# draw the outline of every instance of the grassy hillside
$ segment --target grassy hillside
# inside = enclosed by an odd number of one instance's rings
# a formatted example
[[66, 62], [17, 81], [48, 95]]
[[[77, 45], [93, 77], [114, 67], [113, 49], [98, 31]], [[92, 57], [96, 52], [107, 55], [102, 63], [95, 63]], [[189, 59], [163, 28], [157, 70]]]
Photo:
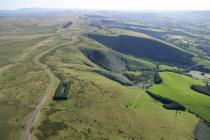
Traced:
[[33, 46], [39, 42], [44, 40], [48, 37], [37, 36], [27, 37], [23, 38], [25, 37], [20, 38], [22, 37], [17, 38], [16, 36], [11, 36], [7, 38], [0, 38], [0, 51], [0, 67], [6, 66], [7, 64], [14, 63], [18, 57], [19, 57], [24, 53], [31, 49], [30, 45], [31, 46]]
[[99, 35], [93, 34], [89, 34], [88, 37], [95, 40], [104, 45], [118, 52], [134, 56], [138, 58], [143, 58], [158, 62], [162, 62], [162, 63], [175, 65], [182, 66], [188, 66], [193, 64], [193, 63], [192, 59], [193, 55], [184, 51], [182, 51], [168, 44], [161, 42], [160, 41], [148, 38], [130, 36], [126, 35], [112, 36]]
[[[49, 83], [49, 78], [45, 72], [35, 61], [39, 61], [38, 57], [47, 50], [52, 48], [57, 45], [61, 43], [58, 39], [54, 38], [53, 34], [55, 34], [55, 29], [53, 25], [57, 24], [54, 18], [52, 20], [44, 18], [40, 15], [38, 19], [34, 16], [28, 16], [27, 15], [18, 17], [14, 16], [0, 16], [0, 25], [1, 29], [0, 36], [0, 107], [0, 139], [5, 140], [18, 140], [22, 139], [24, 130], [27, 122], [31, 116], [31, 114], [41, 96], [44, 94]], [[58, 22], [62, 23], [62, 20]]]
[[109, 29], [111, 30], [111, 34], [116, 35], [127, 35], [139, 37], [145, 38], [149, 38], [152, 39], [153, 37], [146, 34], [145, 34], [138, 32], [134, 32], [136, 31], [122, 29], [116, 28], [111, 28], [113, 29]]
[[[81, 52], [87, 57], [87, 59], [94, 63], [96, 67], [94, 71], [95, 72], [104, 76], [120, 83], [127, 86], [136, 85], [143, 87], [143, 85], [146, 85], [150, 84], [153, 78], [153, 72], [148, 72], [153, 70], [156, 66], [156, 65], [150, 62], [140, 59], [118, 53], [110, 49], [104, 48], [100, 47], [102, 48], [80, 48]], [[146, 71], [142, 73], [144, 74], [139, 75], [135, 75], [132, 73], [139, 73], [139, 71]], [[87, 66], [91, 66], [94, 67], [91, 65], [86, 63]], [[144, 82], [144, 84], [141, 83]]]
[[81, 48], [80, 50], [83, 52], [86, 57], [99, 66], [108, 70], [115, 71], [124, 71], [128, 70], [133, 71], [137, 71], [145, 69], [152, 69], [156, 66], [152, 63], [148, 62], [144, 60], [139, 59], [129, 56], [123, 55], [119, 53], [115, 52], [110, 49], [100, 48]]
[[149, 90], [156, 94], [168, 98], [177, 102], [184, 106], [192, 112], [196, 114], [200, 117], [210, 122], [210, 113], [209, 109], [210, 101], [210, 97], [206, 96], [194, 91], [190, 88], [192, 84], [201, 84], [199, 85], [205, 84], [200, 81], [186, 76], [170, 72], [161, 72], [160, 75], [163, 81], [161, 84], [152, 86]]
[[121, 55], [110, 50], [102, 49], [83, 49], [85, 48], [81, 49], [84, 54], [92, 61], [103, 68], [108, 69], [106, 70], [119, 71], [126, 70], [126, 63], [124, 61], [122, 56]]
[[[154, 100], [146, 94], [144, 90], [136, 86], [129, 87], [121, 85], [122, 81], [144, 84], [153, 78], [153, 70], [156, 65], [138, 56], [135, 57], [122, 54], [102, 46], [96, 42], [83, 35], [97, 30], [89, 26], [89, 19], [78, 16], [79, 17], [72, 16], [71, 11], [51, 14], [32, 16], [30, 15], [0, 17], [0, 58], [6, 61], [0, 63], [0, 139], [7, 140], [17, 140], [22, 139], [27, 122], [32, 118], [31, 114], [37, 107], [41, 107], [41, 111], [38, 110], [37, 122], [33, 128], [29, 130], [31, 134], [31, 140], [100, 140], [152, 140], [156, 139], [181, 140], [194, 140], [194, 130], [200, 119], [188, 112], [173, 111], [164, 109], [161, 103]], [[70, 96], [69, 100], [61, 101], [54, 101], [53, 97], [60, 80], [65, 80], [71, 82], [70, 92]], [[201, 105], [195, 106], [195, 111], [200, 111], [204, 117], [208, 117], [207, 103], [209, 103], [203, 95], [197, 94], [191, 98], [198, 105], [202, 99]], [[171, 47], [173, 51], [169, 54], [175, 56], [178, 60], [183, 59], [182, 64], [176, 64], [181, 65], [187, 63], [190, 56]], [[125, 35], [119, 37], [122, 45], [124, 39], [129, 41], [136, 40], [138, 45], [139, 37], [133, 37]], [[45, 102], [44, 106], [41, 106], [39, 101], [46, 93], [49, 95]], [[62, 26], [71, 21], [72, 25], [65, 28]], [[101, 75], [98, 71], [106, 68], [106, 72]], [[106, 34], [107, 32], [102, 26], [100, 29]], [[147, 58], [151, 60], [156, 59], [156, 57]], [[169, 50], [163, 47], [167, 54]], [[170, 63], [176, 60], [169, 59]], [[166, 63], [165, 59], [160, 58]], [[177, 80], [184, 81], [182, 78]], [[190, 100], [188, 105], [191, 105]], [[169, 55], [166, 56], [168, 60]]]
[[[157, 139], [168, 139], [173, 140], [177, 139], [188, 140], [193, 140], [193, 132], [198, 120], [195, 116], [186, 112], [182, 112], [170, 111], [163, 108], [161, 104], [155, 101], [151, 98], [142, 90], [134, 87], [130, 88], [123, 86], [92, 71], [92, 69], [98, 67], [90, 66], [91, 62], [83, 55], [75, 45], [69, 45], [58, 49], [43, 59], [44, 63], [48, 64], [55, 74], [60, 76], [60, 78], [72, 80], [70, 95], [70, 100], [58, 102], [54, 101], [50, 101], [48, 106], [44, 107], [42, 120], [40, 124], [34, 132], [34, 135], [41, 140], [44, 139], [58, 139], [62, 140], [70, 138], [73, 140], [82, 139], [104, 139], [119, 140], [134, 139], [138, 140], [142, 139], [146, 140]], [[87, 43], [86, 40], [81, 40], [77, 47], [85, 47]]]
[[178, 67], [166, 65], [159, 65], [158, 69], [161, 71], [167, 70], [170, 71], [177, 71], [178, 69]]

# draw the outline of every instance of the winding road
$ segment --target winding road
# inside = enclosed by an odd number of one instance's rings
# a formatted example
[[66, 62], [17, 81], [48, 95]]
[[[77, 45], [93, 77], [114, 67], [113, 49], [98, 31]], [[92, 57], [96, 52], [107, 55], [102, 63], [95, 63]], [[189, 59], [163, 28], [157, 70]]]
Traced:
[[[69, 29], [68, 27], [67, 33], [71, 31], [71, 38], [65, 39], [64, 40], [65, 37], [61, 35], [65, 35], [64, 32], [66, 31], [61, 31], [61, 33], [58, 29], [56, 36], [60, 38], [58, 39], [64, 39], [63, 42], [66, 42], [59, 45], [52, 47], [51, 47], [47, 50], [41, 53], [40, 53], [34, 57], [33, 58], [33, 63], [41, 67], [49, 77], [49, 83], [44, 93], [40, 98], [36, 106], [34, 111], [32, 113], [25, 127], [23, 138], [22, 140], [30, 140], [33, 127], [36, 125], [36, 122], [40, 113], [40, 111], [42, 107], [46, 101], [50, 94], [54, 92], [55, 87], [57, 87], [59, 80], [51, 71], [48, 67], [40, 62], [41, 57], [42, 58], [50, 52], [60, 47], [67, 45], [71, 45], [78, 41], [79, 37], [76, 35], [80, 34], [80, 31], [78, 30], [73, 30], [75, 29], [79, 29], [80, 24], [76, 23], [73, 23]], [[44, 44], [44, 41], [43, 44], [41, 43], [38, 45], [40, 46]], [[35, 46], [37, 47], [32, 50], [34, 50], [38, 48], [38, 46]], [[45, 42], [48, 42], [46, 39]]]
[[46, 100], [50, 94], [51, 92], [52, 94], [52, 89], [57, 86], [58, 80], [56, 76], [55, 76], [47, 66], [41, 63], [40, 64], [40, 59], [47, 54], [52, 51], [58, 48], [59, 47], [61, 47], [67, 44], [64, 44], [54, 47], [51, 48], [42, 53], [39, 54], [34, 57], [33, 60], [34, 64], [38, 65], [43, 68], [46, 74], [48, 75], [50, 83], [49, 83], [47, 88], [46, 89], [44, 93], [39, 100], [36, 107], [27, 123], [23, 137], [23, 140], [30, 140], [31, 135], [31, 131], [32, 129], [35, 125], [40, 112], [41, 108], [44, 104]]

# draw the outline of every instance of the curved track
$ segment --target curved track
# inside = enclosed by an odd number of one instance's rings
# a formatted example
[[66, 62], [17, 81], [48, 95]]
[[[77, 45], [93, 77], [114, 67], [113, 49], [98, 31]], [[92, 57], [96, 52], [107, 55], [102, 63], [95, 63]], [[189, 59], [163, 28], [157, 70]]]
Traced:
[[51, 88], [52, 90], [54, 86], [55, 86], [57, 78], [54, 75], [51, 71], [51, 70], [47, 68], [47, 66], [41, 63], [40, 64], [40, 59], [45, 55], [49, 53], [51, 51], [59, 47], [64, 46], [62, 45], [58, 45], [60, 46], [53, 47], [44, 52], [40, 54], [39, 54], [33, 58], [33, 62], [37, 65], [38, 65], [43, 68], [46, 74], [48, 75], [50, 83], [48, 85], [44, 93], [40, 98], [35, 108], [35, 109], [32, 114], [26, 125], [23, 137], [23, 140], [30, 140], [31, 133], [31, 129], [35, 126], [36, 121], [39, 115], [40, 111], [46, 100], [50, 94], [51, 92]]
[[70, 26], [73, 27], [68, 29], [70, 30], [67, 30], [67, 33], [71, 31], [72, 31], [71, 34], [70, 38], [66, 39], [64, 38], [66, 37], [61, 35], [64, 34], [65, 36], [65, 31], [57, 31], [57, 38], [62, 39], [64, 39], [64, 43], [54, 47], [52, 47], [45, 51], [35, 56], [33, 59], [34, 64], [35, 64], [41, 67], [45, 72], [48, 76], [50, 81], [44, 93], [40, 98], [36, 106], [25, 127], [23, 138], [22, 140], [30, 140], [31, 138], [31, 131], [32, 129], [35, 125], [39, 115], [41, 109], [47, 99], [49, 95], [53, 92], [52, 89], [57, 86], [58, 80], [57, 78], [51, 71], [48, 67], [40, 62], [40, 59], [46, 55], [50, 52], [60, 47], [67, 45], [73, 44], [76, 42], [78, 42], [78, 31], [80, 34], [80, 31], [78, 30], [74, 30], [72, 29], [77, 29], [79, 28], [79, 24], [75, 24], [75, 23]]

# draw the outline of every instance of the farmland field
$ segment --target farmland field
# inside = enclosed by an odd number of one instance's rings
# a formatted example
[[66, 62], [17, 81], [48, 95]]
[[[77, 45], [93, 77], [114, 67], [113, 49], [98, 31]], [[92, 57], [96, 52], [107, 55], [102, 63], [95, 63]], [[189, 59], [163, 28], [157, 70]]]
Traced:
[[210, 122], [210, 110], [209, 112], [210, 97], [207, 96], [194, 91], [190, 88], [192, 84], [204, 85], [204, 83], [198, 80], [193, 79], [193, 78], [178, 74], [169, 72], [163, 72], [159, 74], [163, 80], [163, 83], [159, 84], [161, 85], [156, 85], [152, 86], [149, 90], [156, 94], [157, 94], [175, 101], [181, 104], [191, 111], [207, 121]]

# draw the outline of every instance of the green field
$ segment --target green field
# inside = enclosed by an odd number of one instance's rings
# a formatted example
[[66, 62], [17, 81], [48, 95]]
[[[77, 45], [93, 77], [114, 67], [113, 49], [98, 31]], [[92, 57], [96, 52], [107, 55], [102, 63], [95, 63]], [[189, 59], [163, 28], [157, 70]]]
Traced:
[[165, 71], [163, 70], [172, 71], [177, 71], [178, 69], [179, 68], [175, 66], [163, 65], [159, 65], [159, 69], [161, 72], [161, 70]]
[[163, 72], [159, 74], [163, 80], [163, 81], [160, 85], [156, 85], [152, 86], [149, 90], [158, 95], [168, 98], [177, 102], [186, 107], [190, 111], [194, 113], [205, 120], [207, 120], [209, 123], [210, 121], [210, 112], [209, 108], [210, 104], [210, 97], [204, 95], [194, 91], [190, 89], [190, 86], [193, 84], [197, 84], [201, 85], [205, 84], [200, 81], [183, 75], [182, 75], [170, 72]]
[[[51, 64], [53, 72], [65, 79], [71, 79], [73, 82], [71, 86], [71, 93], [70, 100], [62, 102], [51, 101], [47, 107], [43, 111], [42, 121], [34, 133], [34, 135], [40, 139], [59, 139], [64, 140], [65, 138], [78, 139], [109, 139], [113, 140], [140, 139], [148, 140], [155, 139], [168, 139], [173, 140], [177, 139], [188, 140], [193, 140], [193, 132], [195, 126], [199, 120], [193, 115], [187, 112], [182, 112], [170, 111], [163, 108], [161, 104], [155, 101], [151, 98], [141, 89], [132, 87], [130, 88], [117, 83], [93, 72], [92, 69], [97, 69], [97, 66], [90, 67], [92, 62], [90, 61], [77, 50], [79, 49], [70, 45], [59, 49], [44, 58], [43, 63]], [[86, 42], [83, 39], [78, 46], [85, 46]], [[82, 64], [85, 60], [86, 65]], [[75, 61], [70, 60], [77, 60], [75, 65]]]

